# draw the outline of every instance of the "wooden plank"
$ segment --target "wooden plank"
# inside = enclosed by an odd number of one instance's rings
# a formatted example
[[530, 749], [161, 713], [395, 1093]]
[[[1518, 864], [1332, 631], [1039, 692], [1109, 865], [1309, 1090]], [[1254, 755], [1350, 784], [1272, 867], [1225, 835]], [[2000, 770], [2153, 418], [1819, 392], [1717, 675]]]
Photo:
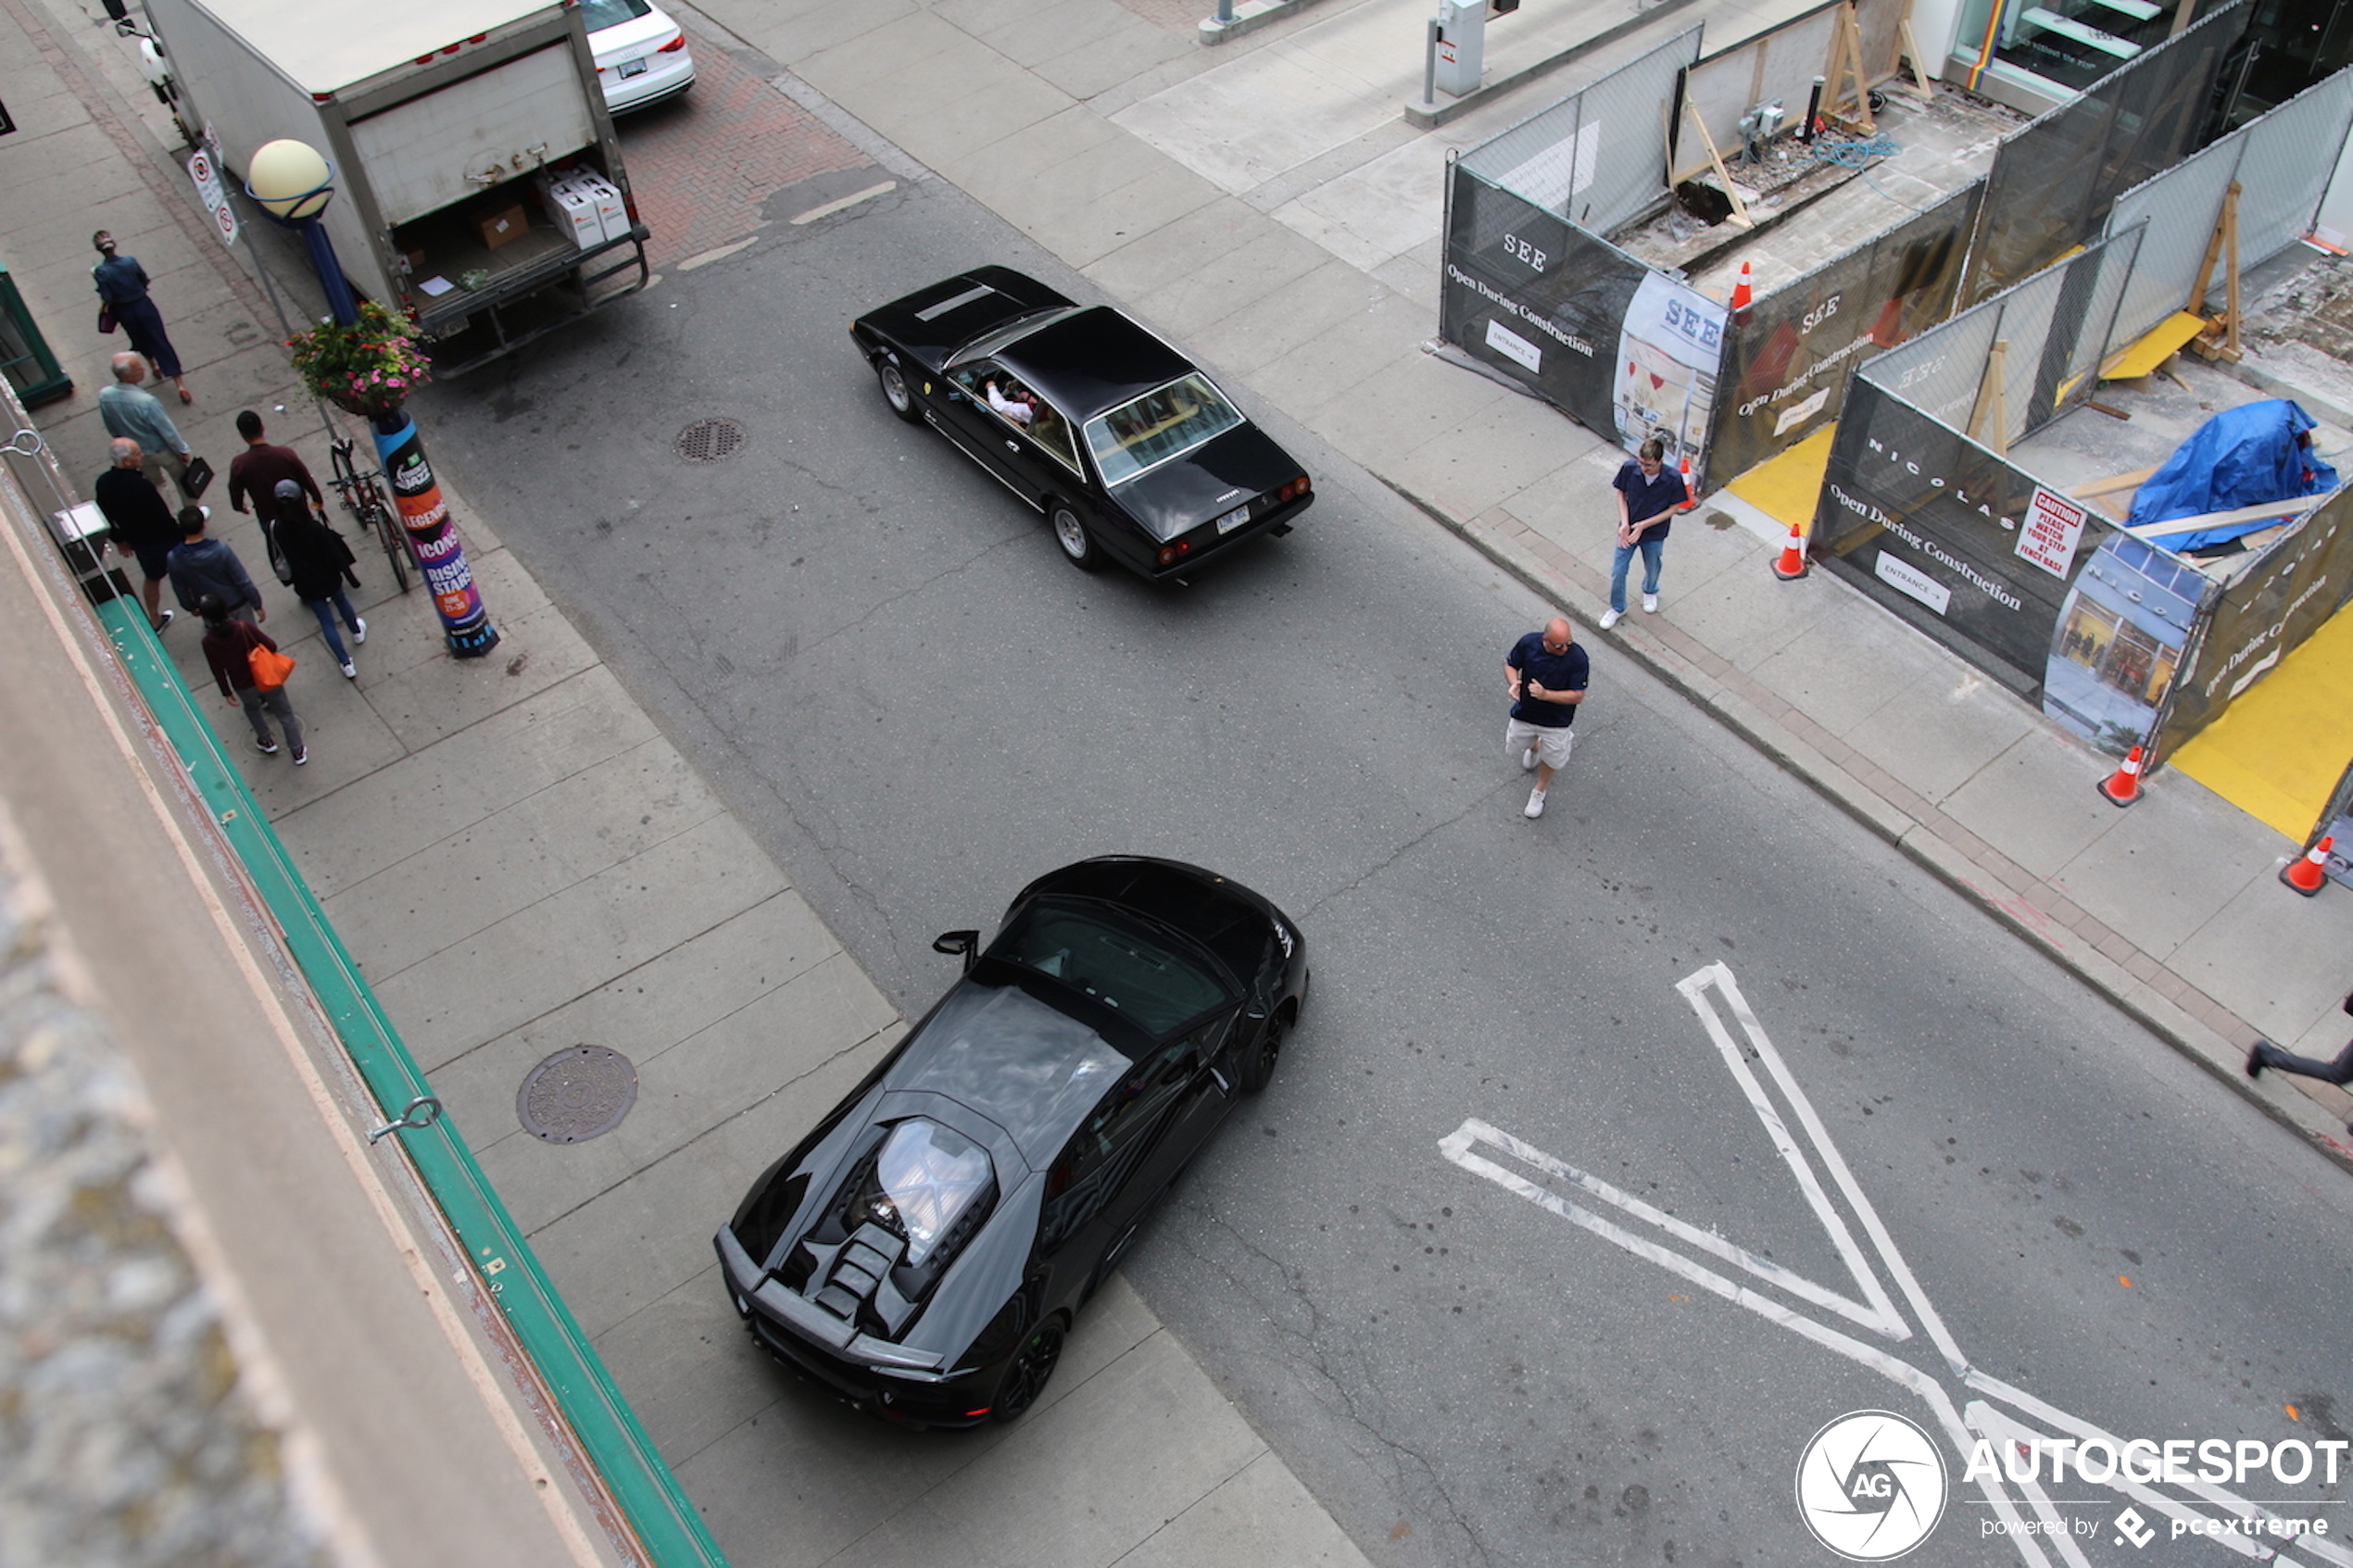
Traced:
[[2007, 455], [2007, 439], [2004, 381], [2007, 341], [1998, 339], [1992, 346], [1966, 433], [2000, 455]]
[[1927, 70], [1927, 61], [1914, 34], [1908, 13], [1899, 24], [1899, 33], [1902, 43], [1905, 59], [1910, 63], [1912, 81], [1905, 82], [1900, 71], [1894, 79], [1899, 86], [1925, 101], [1933, 102], [1935, 94]]
[[2257, 521], [2295, 516], [2306, 512], [2326, 497], [2322, 494], [2225, 511], [2202, 514], [2120, 529], [2137, 539], [2151, 540], [2170, 535]]
[[2157, 472], [2155, 466], [2118, 474], [2085, 484], [2065, 486], [2065, 493], [2077, 499], [2096, 497], [2135, 489]]
[[1755, 222], [1739, 190], [1729, 172], [1697, 107], [1687, 95], [1685, 107], [1707, 150], [1714, 171], [1725, 187], [1725, 192], [1732, 206], [1732, 212], [1728, 220], [1743, 229], [1753, 228]]

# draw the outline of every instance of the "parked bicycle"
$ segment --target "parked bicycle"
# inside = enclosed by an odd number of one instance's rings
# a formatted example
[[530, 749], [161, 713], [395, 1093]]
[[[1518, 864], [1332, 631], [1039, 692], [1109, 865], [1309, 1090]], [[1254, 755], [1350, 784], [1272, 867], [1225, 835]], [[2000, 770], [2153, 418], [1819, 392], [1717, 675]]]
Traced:
[[331, 482], [345, 507], [383, 548], [396, 586], [404, 593], [408, 592], [411, 547], [405, 530], [380, 484], [381, 470], [359, 471], [355, 465], [353, 442], [347, 437], [338, 437], [330, 445], [333, 475]]

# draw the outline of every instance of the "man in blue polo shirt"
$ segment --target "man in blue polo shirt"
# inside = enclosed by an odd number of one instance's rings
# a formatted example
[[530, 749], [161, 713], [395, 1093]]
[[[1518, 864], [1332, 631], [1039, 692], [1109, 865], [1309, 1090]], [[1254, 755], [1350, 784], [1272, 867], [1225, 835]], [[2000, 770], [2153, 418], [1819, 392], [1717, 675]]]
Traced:
[[1664, 443], [1654, 437], [1643, 442], [1635, 459], [1623, 464], [1614, 482], [1619, 518], [1612, 570], [1609, 608], [1598, 623], [1604, 631], [1614, 626], [1626, 611], [1627, 578], [1631, 558], [1639, 548], [1644, 564], [1643, 608], [1646, 612], [1657, 611], [1663, 548], [1675, 512], [1688, 497], [1680, 474], [1664, 466]]
[[1506, 728], [1506, 752], [1518, 759], [1523, 770], [1535, 770], [1538, 778], [1523, 812], [1530, 820], [1541, 816], [1550, 783], [1570, 756], [1577, 707], [1585, 699], [1590, 665], [1585, 652], [1574, 643], [1571, 626], [1566, 619], [1554, 618], [1540, 632], [1529, 633], [1516, 642], [1504, 662], [1507, 693], [1514, 700]]

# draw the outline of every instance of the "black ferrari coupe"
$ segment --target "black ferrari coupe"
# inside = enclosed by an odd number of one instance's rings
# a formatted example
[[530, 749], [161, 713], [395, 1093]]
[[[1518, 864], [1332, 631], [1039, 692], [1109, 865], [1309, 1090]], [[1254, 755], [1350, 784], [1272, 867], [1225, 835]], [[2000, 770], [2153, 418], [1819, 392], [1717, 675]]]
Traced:
[[1203, 371], [1151, 332], [1110, 307], [1081, 307], [1045, 284], [1008, 269], [983, 266], [869, 312], [852, 324], [851, 335], [875, 368], [890, 409], [910, 422], [927, 422], [1048, 519], [1057, 543], [1074, 565], [1091, 571], [1107, 557], [1153, 579], [1180, 575], [1249, 538], [1287, 533], [1312, 500], [1311, 480], [1300, 465], [1238, 410]]
[[1154, 1202], [1237, 1101], [1268, 1082], [1310, 980], [1302, 935], [1267, 899], [1234, 882], [1178, 861], [1117, 856], [1072, 864], [1026, 887], [985, 949], [975, 930], [945, 933], [934, 947], [964, 957], [967, 972], [877, 1069], [792, 1150], [762, 1174], [714, 1240], [733, 1302], [761, 1344], [786, 1365], [855, 1405], [911, 1425], [964, 1426], [1016, 1417], [1036, 1401], [1055, 1367], [1072, 1317], [1117, 1265]]

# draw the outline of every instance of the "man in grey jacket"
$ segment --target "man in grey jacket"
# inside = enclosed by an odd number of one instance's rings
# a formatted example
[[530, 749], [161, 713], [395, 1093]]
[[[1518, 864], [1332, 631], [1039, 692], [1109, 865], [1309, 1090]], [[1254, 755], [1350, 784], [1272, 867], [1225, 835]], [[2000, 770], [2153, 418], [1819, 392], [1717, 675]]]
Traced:
[[174, 593], [182, 608], [195, 611], [204, 595], [216, 595], [230, 616], [258, 624], [266, 620], [266, 609], [253, 581], [237, 556], [225, 542], [210, 538], [207, 533], [208, 509], [193, 504], [179, 512], [183, 541], [170, 552], [168, 564]]
[[132, 439], [139, 444], [147, 478], [160, 489], [167, 471], [185, 496], [184, 476], [191, 450], [160, 402], [141, 385], [147, 376], [146, 362], [139, 354], [127, 352], [115, 355], [111, 362], [115, 382], [99, 392], [97, 400], [103, 424], [110, 436]]

